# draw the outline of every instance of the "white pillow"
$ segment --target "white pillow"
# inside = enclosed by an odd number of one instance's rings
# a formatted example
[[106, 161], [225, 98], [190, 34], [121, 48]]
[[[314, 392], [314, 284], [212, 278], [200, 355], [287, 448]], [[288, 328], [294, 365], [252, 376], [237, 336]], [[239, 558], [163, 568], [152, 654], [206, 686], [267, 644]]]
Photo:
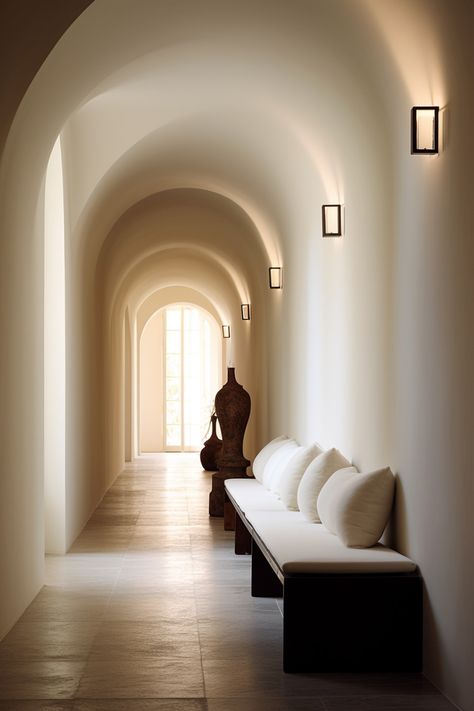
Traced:
[[321, 447], [315, 443], [307, 447], [302, 446], [297, 448], [286, 465], [278, 479], [273, 479], [271, 488], [279, 497], [289, 510], [298, 510], [297, 501], [297, 492], [300, 481], [309, 464], [322, 452]]
[[262, 481], [263, 471], [266, 464], [271, 455], [289, 439], [287, 436], [279, 436], [271, 441], [261, 449], [255, 458], [252, 466], [252, 470], [255, 477], [261, 484]]
[[352, 468], [339, 470], [327, 481], [320, 493], [318, 501], [318, 511], [322, 522], [327, 529], [338, 536], [347, 547], [369, 548], [378, 542], [386, 526], [392, 507], [394, 491], [394, 477], [389, 467], [387, 467], [367, 473], [354, 472]]
[[336, 471], [352, 465], [336, 448], [331, 448], [318, 456], [309, 464], [301, 479], [297, 492], [297, 504], [299, 509], [305, 518], [312, 522], [320, 522], [317, 506], [317, 502], [319, 494], [323, 486], [330, 476]]
[[272, 482], [277, 480], [287, 463], [298, 447], [296, 440], [288, 440], [272, 454], [265, 465], [262, 478], [262, 485], [268, 489], [272, 489]]

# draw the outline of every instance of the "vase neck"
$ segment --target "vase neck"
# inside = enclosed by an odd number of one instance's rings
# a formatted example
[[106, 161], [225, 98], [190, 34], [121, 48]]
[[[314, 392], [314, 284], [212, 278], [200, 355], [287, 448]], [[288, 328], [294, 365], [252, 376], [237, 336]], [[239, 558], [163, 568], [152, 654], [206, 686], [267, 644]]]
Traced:
[[235, 373], [235, 368], [233, 367], [228, 367], [227, 370], [228, 383], [234, 383], [236, 382]]

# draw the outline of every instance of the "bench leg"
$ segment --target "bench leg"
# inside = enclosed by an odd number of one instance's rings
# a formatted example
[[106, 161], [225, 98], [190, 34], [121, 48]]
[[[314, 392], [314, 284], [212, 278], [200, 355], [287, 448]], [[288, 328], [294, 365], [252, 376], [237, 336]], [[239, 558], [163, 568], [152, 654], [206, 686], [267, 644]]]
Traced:
[[392, 576], [323, 575], [316, 577], [293, 576], [285, 578], [284, 591], [284, 635], [283, 666], [285, 672], [420, 672], [422, 668], [422, 582], [419, 576]]
[[235, 527], [235, 554], [240, 555], [251, 554], [252, 550], [252, 540], [251, 535], [240, 517], [236, 512]]
[[253, 539], [252, 542], [252, 556], [251, 579], [251, 595], [254, 597], [282, 597], [283, 593], [283, 587], [277, 576], [260, 550], [260, 549]]
[[232, 503], [225, 492], [224, 497], [224, 530], [229, 531], [234, 531], [236, 523], [236, 512], [234, 507]]

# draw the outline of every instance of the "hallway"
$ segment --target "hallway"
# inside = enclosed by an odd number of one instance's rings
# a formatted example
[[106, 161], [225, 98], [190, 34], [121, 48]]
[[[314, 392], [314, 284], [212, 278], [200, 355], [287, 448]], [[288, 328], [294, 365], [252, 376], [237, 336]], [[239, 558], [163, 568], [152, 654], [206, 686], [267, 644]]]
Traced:
[[0, 646], [0, 711], [18, 711], [226, 711], [287, 711], [385, 711], [447, 711], [454, 708], [420, 675], [285, 675], [281, 670], [281, 615], [276, 599], [251, 599], [249, 591], [250, 558], [233, 556], [232, 533], [223, 531], [221, 519], [209, 519], [207, 509], [211, 475], [201, 471], [196, 454], [164, 454], [142, 457], [122, 473], [99, 506], [68, 555], [46, 558], [46, 585]]

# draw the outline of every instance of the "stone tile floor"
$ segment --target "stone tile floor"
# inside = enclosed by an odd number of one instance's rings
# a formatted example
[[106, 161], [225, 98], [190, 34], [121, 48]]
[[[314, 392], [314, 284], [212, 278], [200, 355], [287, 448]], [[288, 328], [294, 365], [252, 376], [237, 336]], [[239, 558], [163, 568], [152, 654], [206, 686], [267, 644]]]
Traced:
[[282, 616], [276, 600], [250, 598], [250, 558], [233, 555], [233, 533], [224, 531], [222, 520], [207, 517], [211, 474], [201, 471], [197, 454], [164, 454], [142, 457], [120, 475], [67, 555], [46, 558], [46, 585], [0, 645], [0, 711], [418, 711], [448, 711], [454, 709], [422, 675], [284, 674], [281, 668]]

